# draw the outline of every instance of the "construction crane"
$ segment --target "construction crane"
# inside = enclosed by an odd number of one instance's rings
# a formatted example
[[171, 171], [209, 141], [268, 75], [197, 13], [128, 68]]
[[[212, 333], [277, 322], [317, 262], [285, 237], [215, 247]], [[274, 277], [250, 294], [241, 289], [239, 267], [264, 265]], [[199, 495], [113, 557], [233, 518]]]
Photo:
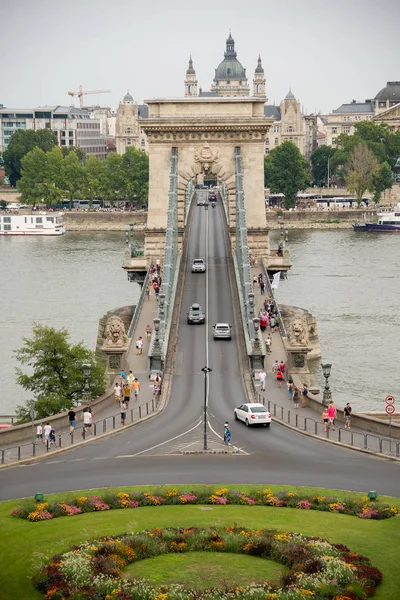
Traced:
[[95, 94], [110, 93], [112, 91], [110, 90], [101, 90], [87, 91], [83, 91], [83, 87], [81, 84], [79, 87], [79, 91], [75, 92], [68, 91], [68, 95], [72, 97], [77, 95], [80, 101], [80, 107], [83, 108], [83, 97], [84, 95]]

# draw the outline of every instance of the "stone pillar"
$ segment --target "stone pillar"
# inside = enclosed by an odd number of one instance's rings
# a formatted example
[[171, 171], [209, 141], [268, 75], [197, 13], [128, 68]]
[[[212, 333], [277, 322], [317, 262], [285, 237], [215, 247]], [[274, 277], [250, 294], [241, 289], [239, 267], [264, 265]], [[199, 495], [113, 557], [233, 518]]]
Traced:
[[309, 386], [311, 382], [310, 381], [310, 372], [307, 363], [306, 357], [308, 353], [312, 348], [308, 346], [290, 346], [284, 343], [285, 348], [287, 356], [287, 372], [289, 376], [298, 375], [302, 380], [305, 383]]
[[124, 356], [128, 348], [127, 345], [119, 347], [113, 347], [102, 345], [101, 352], [106, 359], [106, 374], [109, 379], [109, 382], [112, 383], [119, 374], [124, 367]]

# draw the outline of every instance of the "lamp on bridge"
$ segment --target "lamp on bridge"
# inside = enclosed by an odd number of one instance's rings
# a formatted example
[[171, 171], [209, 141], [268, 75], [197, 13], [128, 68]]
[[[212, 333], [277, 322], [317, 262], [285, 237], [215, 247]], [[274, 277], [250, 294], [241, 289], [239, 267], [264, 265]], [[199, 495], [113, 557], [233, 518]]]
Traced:
[[88, 403], [91, 399], [91, 397], [89, 389], [89, 379], [91, 374], [92, 366], [90, 363], [86, 363], [82, 364], [82, 369], [83, 375], [85, 379], [85, 383], [83, 397], [84, 402]]
[[323, 403], [326, 404], [331, 401], [332, 397], [332, 395], [329, 384], [329, 378], [331, 374], [331, 369], [332, 365], [329, 363], [324, 363], [326, 364], [321, 363], [324, 379], [325, 377], [325, 386], [323, 392]]
[[254, 312], [255, 300], [255, 296], [253, 292], [249, 292], [248, 294], [249, 312], [249, 316], [252, 320], [254, 317]]
[[153, 319], [154, 339], [153, 345], [151, 349], [151, 355], [149, 352], [150, 364], [150, 370], [153, 372], [158, 372], [162, 371], [162, 362], [160, 338], [160, 319], [157, 317]]
[[161, 319], [163, 320], [165, 317], [164, 311], [165, 307], [165, 295], [164, 293], [160, 293], [159, 296], [159, 311]]
[[130, 234], [132, 237], [134, 230], [134, 223], [130, 223], [129, 226], [130, 230]]

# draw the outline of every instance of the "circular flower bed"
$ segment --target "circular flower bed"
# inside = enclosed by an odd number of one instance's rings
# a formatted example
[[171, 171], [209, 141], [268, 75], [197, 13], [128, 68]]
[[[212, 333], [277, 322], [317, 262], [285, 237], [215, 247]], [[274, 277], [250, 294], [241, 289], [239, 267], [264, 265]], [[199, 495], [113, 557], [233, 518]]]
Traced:
[[211, 490], [200, 489], [188, 492], [184, 492], [174, 488], [159, 494], [153, 494], [149, 492], [106, 492], [101, 496], [77, 496], [66, 502], [42, 502], [37, 504], [32, 501], [27, 502], [22, 506], [11, 511], [11, 515], [31, 521], [40, 521], [62, 516], [71, 516], [82, 513], [125, 508], [135, 508], [143, 506], [176, 505], [194, 504], [199, 505], [259, 505], [296, 508], [302, 510], [314, 510], [341, 513], [355, 516], [365, 519], [386, 519], [397, 515], [398, 511], [396, 507], [376, 502], [370, 502], [368, 497], [350, 498], [340, 501], [335, 497], [301, 494], [283, 491], [275, 493], [268, 489], [256, 491], [250, 494], [226, 488]]
[[[69, 597], [75, 600], [116, 600], [192, 600], [198, 598], [206, 600], [303, 600], [307, 598], [330, 600], [350, 600], [365, 599], [373, 595], [382, 578], [380, 571], [371, 566], [369, 559], [352, 552], [345, 546], [332, 544], [320, 538], [308, 537], [293, 533], [279, 533], [268, 530], [254, 531], [235, 526], [224, 528], [212, 528], [158, 529], [112, 537], [105, 537], [73, 547], [65, 554], [57, 555], [34, 576], [33, 581], [36, 588], [45, 595], [45, 600], [62, 600]], [[128, 580], [123, 578], [123, 568], [134, 562], [168, 553], [182, 553], [192, 551], [239, 553], [280, 562], [290, 570], [277, 582], [263, 581], [243, 588], [198, 590], [180, 585], [154, 587], [147, 580]]]

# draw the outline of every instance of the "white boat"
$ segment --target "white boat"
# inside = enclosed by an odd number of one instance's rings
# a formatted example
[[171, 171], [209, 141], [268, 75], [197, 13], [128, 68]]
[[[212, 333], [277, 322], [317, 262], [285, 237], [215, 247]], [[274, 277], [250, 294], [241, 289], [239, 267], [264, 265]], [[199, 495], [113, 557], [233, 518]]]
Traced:
[[9, 214], [0, 212], [0, 235], [61, 235], [65, 233], [64, 217], [64, 213], [52, 213], [40, 212], [29, 214]]
[[356, 231], [377, 232], [400, 232], [400, 202], [395, 207], [395, 208], [388, 211], [380, 212], [378, 214], [378, 223], [370, 223], [354, 224], [352, 228]]

